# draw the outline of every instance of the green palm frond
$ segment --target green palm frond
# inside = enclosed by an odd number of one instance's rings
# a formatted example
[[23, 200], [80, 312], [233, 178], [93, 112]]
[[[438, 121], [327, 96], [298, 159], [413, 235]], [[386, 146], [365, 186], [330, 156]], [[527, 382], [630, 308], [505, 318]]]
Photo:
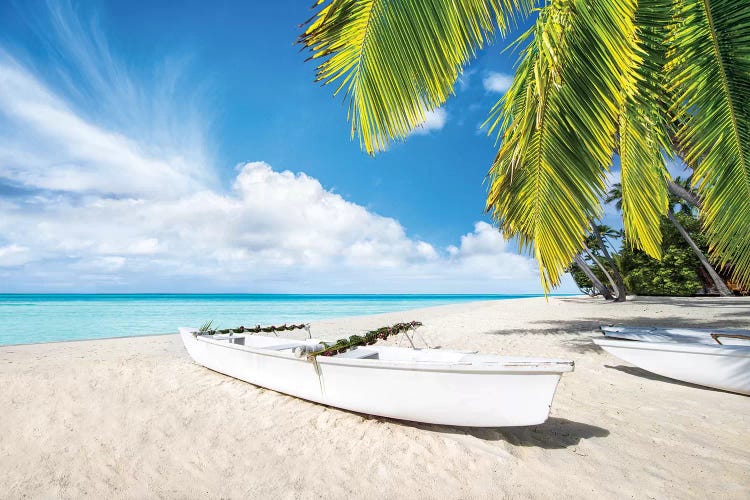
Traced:
[[678, 127], [677, 139], [685, 155], [684, 160], [694, 171], [693, 181], [703, 200], [701, 219], [706, 229], [712, 255], [723, 265], [731, 263], [734, 270], [734, 280], [745, 286], [750, 285], [750, 2], [735, 0], [675, 0], [673, 16], [675, 20], [671, 40], [669, 75], [675, 97], [673, 110]]
[[491, 132], [496, 131], [502, 135], [502, 144], [491, 169], [487, 207], [507, 237], [517, 237], [522, 247], [532, 249], [539, 264], [543, 287], [547, 292], [556, 285], [572, 260], [581, 250], [590, 221], [599, 218], [606, 171], [615, 145], [616, 128], [624, 100], [623, 90], [629, 74], [621, 69], [634, 67], [637, 63], [634, 20], [635, 1], [593, 1], [557, 0], [549, 3], [540, 13], [529, 42], [523, 53], [513, 85], [493, 110], [489, 120]]
[[344, 90], [349, 107], [348, 117], [352, 127], [352, 137], [359, 136], [361, 146], [370, 154], [386, 149], [392, 139], [402, 139], [426, 120], [426, 112], [442, 105], [453, 91], [453, 87], [464, 66], [491, 38], [497, 29], [504, 33], [532, 9], [535, 0], [321, 0], [316, 3], [318, 10], [298, 41], [312, 51], [312, 59], [324, 59], [317, 67], [317, 81], [337, 84], [334, 95]]
[[628, 80], [624, 89], [625, 99], [619, 121], [619, 151], [621, 166], [620, 200], [617, 208], [622, 210], [624, 227], [629, 236], [628, 242], [656, 258], [661, 258], [661, 240], [660, 219], [667, 212], [668, 200], [666, 181], [668, 177], [663, 154], [671, 151], [665, 105], [666, 101], [664, 69], [666, 62], [666, 44], [671, 13], [671, 0], [639, 0], [635, 16], [637, 31], [639, 64], [631, 68], [626, 68]]
[[658, 258], [661, 250], [660, 221], [669, 204], [665, 158], [676, 150], [694, 171], [693, 182], [702, 198], [701, 215], [715, 259], [733, 269], [734, 281], [750, 287], [750, 2], [744, 0], [516, 0], [318, 0], [314, 16], [299, 39], [318, 62], [316, 80], [337, 86], [334, 94], [344, 93], [348, 106], [348, 119], [363, 148], [371, 154], [387, 148], [391, 141], [404, 138], [449, 97], [464, 66], [497, 32], [504, 33], [533, 10], [539, 14], [533, 27], [516, 41], [522, 53], [511, 88], [492, 109], [486, 124], [502, 141], [491, 170], [487, 207], [507, 238], [517, 237], [522, 247], [531, 250], [538, 261], [545, 291], [556, 285], [572, 258], [580, 252], [590, 221], [599, 218], [606, 174], [614, 153], [619, 153], [622, 172], [619, 196], [629, 243]]

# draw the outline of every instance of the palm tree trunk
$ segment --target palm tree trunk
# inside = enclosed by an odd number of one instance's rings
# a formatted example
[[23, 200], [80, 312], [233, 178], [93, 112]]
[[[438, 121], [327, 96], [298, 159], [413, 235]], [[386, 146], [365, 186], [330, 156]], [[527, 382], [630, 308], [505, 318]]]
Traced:
[[[617, 290], [617, 296], [615, 301], [620, 302], [624, 302], [626, 299], [626, 290], [623, 278], [614, 260], [609, 252], [599, 231], [595, 224], [591, 223], [592, 233], [595, 237], [601, 248], [605, 258], [611, 266], [614, 274], [615, 281], [612, 288]], [[610, 283], [612, 280], [607, 272], [607, 275], [610, 279]]]
[[701, 200], [697, 196], [686, 189], [672, 180], [669, 180], [667, 183], [668, 190], [674, 195], [699, 209], [702, 208]]
[[584, 249], [589, 256], [595, 264], [596, 266], [600, 268], [608, 280], [611, 288], [607, 288], [613, 293], [617, 290], [615, 283], [612, 277], [606, 268], [602, 264], [599, 260], [588, 247], [588, 246], [584, 244]]
[[687, 231], [679, 222], [670, 208], [667, 213], [667, 216], [688, 244], [699, 260], [711, 278], [718, 291], [721, 296], [731, 296], [733, 295], [723, 280], [714, 269], [704, 254], [692, 239]]
[[612, 300], [613, 298], [609, 290], [596, 276], [580, 255], [578, 255], [574, 258], [574, 262], [589, 279], [592, 283], [595, 289], [599, 291], [599, 293], [603, 295], [606, 300]]

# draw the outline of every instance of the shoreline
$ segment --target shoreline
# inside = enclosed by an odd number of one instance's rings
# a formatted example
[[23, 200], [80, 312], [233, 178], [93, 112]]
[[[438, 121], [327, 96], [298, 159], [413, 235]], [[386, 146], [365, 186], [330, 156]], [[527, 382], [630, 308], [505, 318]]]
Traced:
[[[427, 311], [448, 306], [477, 304], [487, 302], [492, 302], [512, 300], [525, 300], [531, 298], [540, 298], [536, 296], [531, 297], [522, 297], [510, 299], [495, 299], [466, 302], [461, 302], [425, 307], [418, 307], [414, 309], [410, 309], [374, 314], [362, 315], [340, 316], [329, 318], [325, 318], [314, 320], [309, 322], [311, 325], [319, 322], [327, 322], [344, 320], [354, 318], [362, 318], [373, 317], [398, 313], [407, 313], [411, 311]], [[177, 331], [170, 333], [149, 333], [108, 337], [58, 340], [54, 340], [39, 342], [12, 344], [0, 344], [0, 349], [9, 347], [42, 345], [49, 344], [102, 341], [122, 339], [160, 336], [177, 335]], [[180, 325], [177, 327], [184, 326], [191, 326], [189, 325]], [[560, 295], [566, 297], [572, 295]], [[183, 294], [187, 296], [192, 294]]]
[[[179, 295], [125, 294], [72, 295], [68, 294], [51, 295], [10, 296], [0, 294], [0, 316], [5, 316], [4, 329], [0, 334], [0, 346], [132, 337], [169, 333], [181, 325], [197, 326], [212, 318], [226, 325], [294, 323], [327, 320], [432, 307], [439, 305], [539, 297], [538, 294], [522, 295], [514, 294], [492, 295], [465, 294], [397, 295], [390, 294], [370, 295], [357, 295], [241, 294], [183, 294]], [[55, 325], [40, 331], [35, 327], [37, 323]]]
[[[388, 316], [401, 313], [405, 314], [410, 312], [419, 313], [439, 312], [443, 308], [455, 306], [471, 306], [489, 303], [538, 299], [543, 297], [534, 296], [530, 297], [521, 297], [509, 299], [494, 299], [454, 303], [389, 312], [362, 315], [340, 316], [313, 320], [309, 322], [312, 326], [317, 323], [325, 324], [344, 320], [372, 318], [383, 316]], [[177, 335], [176, 331], [165, 333], [151, 333], [106, 337], [77, 339], [55, 340], [40, 342], [12, 344], [0, 344], [0, 349], [21, 346], [33, 346], [51, 344], [89, 342], [162, 336]], [[750, 301], [749, 297], [735, 297], [723, 298], [711, 296], [699, 297], [673, 297], [651, 296], [628, 297], [628, 302], [635, 302], [646, 299], [683, 299], [708, 300], [712, 299], [729, 300], [737, 299]], [[579, 298], [595, 300], [601, 300], [584, 295], [567, 294], [563, 295], [549, 296], [553, 298]], [[655, 319], [654, 326], [673, 326]], [[749, 322], [746, 328], [750, 328]]]
[[750, 327], [750, 298], [642, 298], [618, 305], [580, 296], [549, 299], [530, 298], [450, 304], [393, 313], [313, 321], [312, 328], [332, 336], [407, 319], [424, 321], [423, 336], [434, 346], [475, 350], [496, 354], [572, 359], [577, 371], [562, 376], [548, 421], [538, 426], [510, 428], [466, 428], [405, 422], [358, 414], [311, 403], [235, 380], [192, 363], [176, 333], [5, 346], [0, 347], [0, 405], [14, 432], [0, 433], [0, 464], [6, 475], [3, 495], [11, 497], [183, 497], [345, 498], [357, 493], [364, 498], [424, 498], [529, 497], [628, 498], [745, 498], [750, 486], [750, 398], [666, 379], [632, 367], [598, 349], [590, 340], [604, 320], [621, 323], [729, 327]]

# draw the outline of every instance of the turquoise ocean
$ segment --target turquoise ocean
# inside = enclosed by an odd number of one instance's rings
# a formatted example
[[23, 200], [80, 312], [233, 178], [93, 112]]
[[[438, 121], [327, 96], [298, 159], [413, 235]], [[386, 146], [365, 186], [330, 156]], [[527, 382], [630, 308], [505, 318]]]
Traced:
[[221, 328], [227, 327], [309, 322], [322, 319], [392, 312], [462, 302], [532, 297], [540, 295], [282, 295], [260, 294], [15, 294], [0, 294], [0, 345], [6, 345], [171, 333], [176, 333], [178, 326], [199, 326], [208, 321]]

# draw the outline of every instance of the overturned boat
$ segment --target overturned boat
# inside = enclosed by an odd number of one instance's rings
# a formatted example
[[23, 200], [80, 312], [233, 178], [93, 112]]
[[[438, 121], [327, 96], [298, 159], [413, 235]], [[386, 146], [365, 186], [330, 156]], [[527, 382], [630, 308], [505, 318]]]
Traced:
[[609, 338], [650, 342], [665, 342], [694, 343], [710, 345], [731, 345], [750, 346], [750, 330], [730, 329], [711, 329], [668, 327], [646, 327], [624, 326], [600, 326], [602, 333]]
[[750, 345], [721, 345], [715, 342], [711, 345], [703, 342], [678, 342], [673, 340], [664, 342], [600, 338], [593, 341], [611, 354], [631, 364], [648, 371], [669, 378], [708, 387], [737, 393], [750, 395]]
[[[481, 427], [518, 426], [540, 424], [548, 418], [555, 390], [562, 374], [573, 370], [574, 362], [564, 360], [509, 357], [440, 349], [415, 349], [411, 333], [421, 323], [413, 322], [399, 324], [329, 343], [310, 338], [299, 340], [264, 335], [292, 329], [307, 328], [309, 337], [309, 325], [244, 328], [216, 331], [200, 331], [194, 328], [179, 328], [180, 334], [189, 354], [195, 362], [210, 369], [253, 384], [307, 400], [351, 411], [397, 419], [436, 424]], [[404, 333], [412, 348], [372, 345], [379, 339], [384, 339], [395, 333]]]

